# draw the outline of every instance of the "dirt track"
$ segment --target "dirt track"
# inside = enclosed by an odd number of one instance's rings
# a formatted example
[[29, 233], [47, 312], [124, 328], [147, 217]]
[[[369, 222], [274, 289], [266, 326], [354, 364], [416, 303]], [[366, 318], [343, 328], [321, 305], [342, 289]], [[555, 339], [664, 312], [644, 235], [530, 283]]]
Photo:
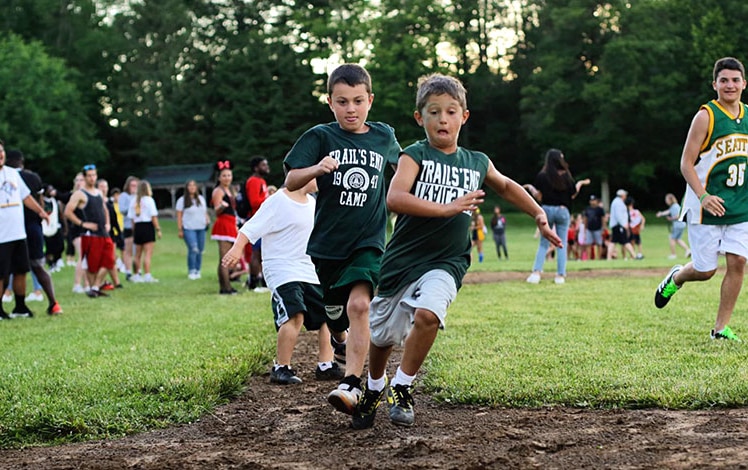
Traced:
[[[663, 410], [594, 411], [563, 408], [533, 409], [495, 409], [439, 404], [416, 390], [416, 425], [408, 430], [390, 425], [383, 407], [373, 429], [354, 432], [348, 428], [349, 418], [333, 411], [323, 398], [333, 385], [313, 379], [315, 342], [313, 334], [303, 333], [295, 356], [303, 385], [282, 387], [269, 384], [267, 376], [249, 378], [246, 394], [196, 423], [137, 435], [117, 440], [15, 451], [0, 451], [0, 468], [97, 469], [299, 468], [305, 469], [352, 468], [462, 468], [591, 468], [748, 468], [748, 410], [671, 411]], [[526, 273], [472, 273], [467, 282], [484, 282], [505, 279], [522, 279]], [[660, 275], [643, 269], [641, 273], [626, 271], [631, 275]], [[574, 276], [607, 275], [602, 270], [590, 274], [578, 273]]]

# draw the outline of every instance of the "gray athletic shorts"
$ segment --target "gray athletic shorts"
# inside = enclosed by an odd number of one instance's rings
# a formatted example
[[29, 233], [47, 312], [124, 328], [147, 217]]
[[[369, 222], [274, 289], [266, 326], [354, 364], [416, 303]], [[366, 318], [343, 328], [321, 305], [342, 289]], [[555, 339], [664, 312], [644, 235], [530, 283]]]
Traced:
[[378, 347], [384, 347], [402, 345], [413, 325], [415, 310], [420, 308], [430, 311], [438, 317], [440, 324], [440, 329], [444, 329], [447, 310], [456, 297], [457, 289], [453, 277], [443, 270], [436, 269], [428, 272], [393, 296], [389, 297], [383, 297], [377, 296], [371, 301], [369, 314], [371, 342]]

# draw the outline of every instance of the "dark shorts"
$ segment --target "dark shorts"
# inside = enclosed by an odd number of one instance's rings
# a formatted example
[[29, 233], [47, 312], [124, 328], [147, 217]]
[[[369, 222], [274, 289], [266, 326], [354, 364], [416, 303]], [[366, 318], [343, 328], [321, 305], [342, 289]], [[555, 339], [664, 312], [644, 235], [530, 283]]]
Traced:
[[44, 258], [44, 238], [42, 226], [38, 223], [32, 223], [25, 226], [27, 237], [27, 245], [29, 253], [29, 259], [36, 261]]
[[155, 242], [156, 238], [156, 234], [154, 226], [152, 222], [140, 222], [135, 224], [134, 231], [134, 244], [141, 245], [147, 243]]
[[4, 243], [0, 243], [0, 279], [6, 278], [11, 274], [24, 274], [29, 272], [30, 268], [26, 239], [22, 239]]
[[122, 232], [122, 237], [123, 239], [132, 238], [133, 236], [133, 229], [131, 228], [124, 228]]
[[375, 248], [365, 248], [356, 251], [348, 258], [343, 260], [333, 259], [312, 258], [322, 287], [327, 317], [327, 323], [330, 329], [335, 332], [345, 331], [349, 325], [346, 307], [352, 288], [357, 284], [364, 283], [369, 285], [371, 295], [373, 296], [374, 288], [378, 283], [382, 252]]
[[60, 230], [56, 234], [50, 237], [45, 237], [45, 252], [48, 257], [52, 257], [56, 259], [60, 257], [64, 250], [64, 238]]
[[291, 282], [282, 285], [272, 292], [272, 296], [271, 303], [275, 321], [276, 331], [293, 316], [300, 314], [304, 314], [304, 327], [309, 331], [319, 330], [326, 322], [325, 307], [322, 298], [322, 291], [319, 286], [303, 282]]
[[114, 245], [110, 237], [106, 236], [93, 236], [85, 235], [81, 237], [81, 256], [86, 258], [87, 266], [88, 273], [96, 273], [102, 268], [109, 270], [113, 269], [115, 265], [115, 260]]
[[630, 241], [628, 234], [625, 228], [621, 225], [617, 225], [611, 228], [611, 241], [614, 243], [624, 245]]

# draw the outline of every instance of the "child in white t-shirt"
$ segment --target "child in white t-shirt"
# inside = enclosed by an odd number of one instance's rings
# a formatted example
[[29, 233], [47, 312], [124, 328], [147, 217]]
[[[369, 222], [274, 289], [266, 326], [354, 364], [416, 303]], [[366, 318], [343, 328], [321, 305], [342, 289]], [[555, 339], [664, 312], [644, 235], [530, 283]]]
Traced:
[[[295, 384], [303, 382], [291, 367], [291, 357], [302, 326], [311, 331], [318, 330], [319, 352], [315, 377], [319, 380], [341, 380], [344, 372], [334, 360], [344, 363], [344, 354], [334, 356], [328, 329], [322, 293], [312, 260], [305, 252], [314, 223], [315, 201], [311, 194], [316, 191], [316, 180], [312, 180], [296, 192], [283, 188], [265, 200], [256, 213], [242, 226], [232, 247], [221, 260], [224, 267], [233, 266], [243, 256], [245, 245], [262, 240], [262, 268], [265, 281], [272, 294], [271, 303], [278, 335], [276, 363], [271, 371], [270, 381], [279, 384]], [[346, 341], [344, 333], [335, 343], [342, 344]]]

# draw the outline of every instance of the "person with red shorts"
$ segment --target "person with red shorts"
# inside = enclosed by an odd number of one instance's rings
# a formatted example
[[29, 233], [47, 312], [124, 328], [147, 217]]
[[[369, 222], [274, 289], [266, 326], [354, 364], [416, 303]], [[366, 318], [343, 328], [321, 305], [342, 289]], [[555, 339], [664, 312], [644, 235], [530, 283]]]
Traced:
[[97, 187], [97, 171], [95, 165], [90, 164], [83, 167], [84, 180], [84, 186], [72, 194], [70, 200], [65, 209], [65, 217], [74, 225], [80, 227], [83, 231], [81, 238], [81, 256], [86, 259], [87, 267], [86, 275], [90, 287], [86, 294], [92, 298], [109, 296], [99, 289], [108, 271], [114, 269], [115, 263], [115, 255], [114, 244], [109, 236], [110, 224], [109, 215], [104, 197]]

